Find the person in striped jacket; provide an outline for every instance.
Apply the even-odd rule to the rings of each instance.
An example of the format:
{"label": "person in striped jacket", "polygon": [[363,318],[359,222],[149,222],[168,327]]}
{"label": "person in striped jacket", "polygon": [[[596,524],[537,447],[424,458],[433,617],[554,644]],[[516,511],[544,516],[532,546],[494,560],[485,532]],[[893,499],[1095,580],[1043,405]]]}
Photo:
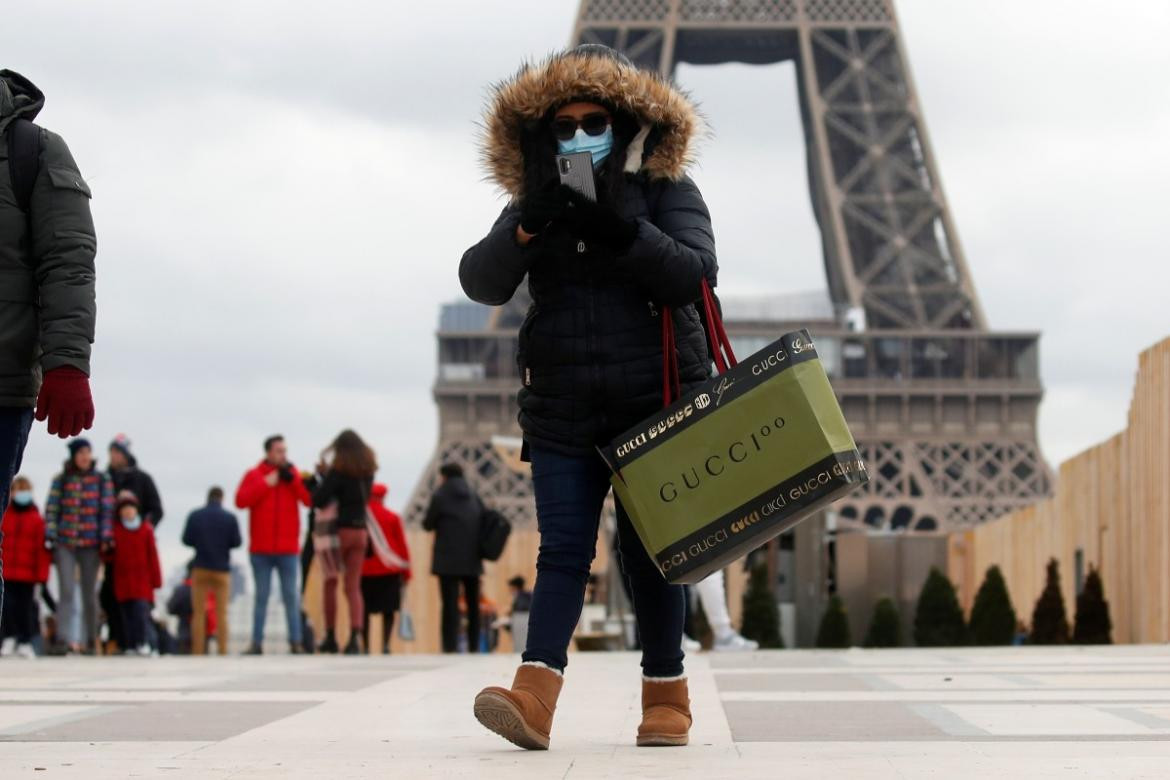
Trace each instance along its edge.
{"label": "person in striped jacket", "polygon": [[[53,479],[45,510],[46,546],[53,554],[57,571],[60,600],[58,623],[62,636],[68,637],[70,650],[96,654],[97,638],[98,594],[97,581],[102,554],[108,552],[113,542],[114,487],[109,475],[99,469],[90,444],[86,439],[76,438],[69,442],[69,457],[62,472]],[[83,619],[83,638],[73,633],[74,609],[73,592],[80,585]]]}

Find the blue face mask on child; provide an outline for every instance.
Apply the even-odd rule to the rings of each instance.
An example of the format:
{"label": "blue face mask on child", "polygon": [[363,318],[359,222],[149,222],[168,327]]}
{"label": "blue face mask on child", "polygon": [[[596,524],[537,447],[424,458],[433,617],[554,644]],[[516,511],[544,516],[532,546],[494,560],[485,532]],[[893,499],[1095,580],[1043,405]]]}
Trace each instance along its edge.
{"label": "blue face mask on child", "polygon": [[121,518],[121,521],[124,527],[129,531],[137,531],[141,525],[142,521],[141,516],[135,515],[134,517],[129,519],[125,518]]}
{"label": "blue face mask on child", "polygon": [[33,501],[33,496],[32,491],[22,490],[13,492],[12,500],[14,504],[21,507],[26,507],[31,505]]}
{"label": "blue face mask on child", "polygon": [[591,152],[593,165],[598,166],[609,155],[614,143],[613,129],[610,125],[600,136],[590,136],[582,128],[578,128],[574,136],[566,141],[558,140],[558,149],[560,154],[569,154],[581,152]]}

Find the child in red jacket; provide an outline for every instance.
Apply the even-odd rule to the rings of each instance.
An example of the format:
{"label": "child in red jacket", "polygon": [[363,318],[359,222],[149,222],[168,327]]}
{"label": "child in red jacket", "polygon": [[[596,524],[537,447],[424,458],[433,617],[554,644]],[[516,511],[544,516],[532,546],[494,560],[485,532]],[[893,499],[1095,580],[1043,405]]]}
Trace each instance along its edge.
{"label": "child in red jacket", "polygon": [[7,637],[1,645],[6,653],[13,645],[17,655],[30,658],[35,655],[31,643],[39,630],[34,593],[36,584],[47,582],[51,557],[45,545],[45,522],[34,502],[31,481],[19,475],[12,483],[10,505],[4,509],[2,524],[3,543],[2,554],[3,575],[6,583],[3,611],[0,622]]}
{"label": "child in red jacket", "polygon": [[113,561],[114,594],[122,613],[128,648],[127,653],[150,655],[151,649],[147,641],[148,627],[155,589],[162,586],[161,569],[152,526],[141,518],[138,499],[127,490],[118,495],[114,536]]}

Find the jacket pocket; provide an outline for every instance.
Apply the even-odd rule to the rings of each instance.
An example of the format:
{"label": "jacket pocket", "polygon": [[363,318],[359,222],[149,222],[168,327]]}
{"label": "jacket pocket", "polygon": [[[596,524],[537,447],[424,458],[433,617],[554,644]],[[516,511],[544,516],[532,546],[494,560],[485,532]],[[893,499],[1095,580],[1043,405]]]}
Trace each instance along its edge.
{"label": "jacket pocket", "polygon": [[84,180],[79,172],[73,169],[64,166],[48,165],[47,169],[51,183],[55,188],[71,190],[81,193],[88,198],[92,198],[92,193],[90,187]]}

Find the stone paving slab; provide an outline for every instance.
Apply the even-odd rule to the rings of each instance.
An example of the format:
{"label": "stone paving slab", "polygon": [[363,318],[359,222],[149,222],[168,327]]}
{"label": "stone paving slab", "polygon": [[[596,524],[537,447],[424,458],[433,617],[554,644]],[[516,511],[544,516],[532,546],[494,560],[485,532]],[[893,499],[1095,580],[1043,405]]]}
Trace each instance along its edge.
{"label": "stone paving slab", "polygon": [[472,697],[484,685],[510,682],[515,656],[346,658],[334,657],[0,659],[0,778],[351,778],[374,777],[564,778],[996,778],[1170,778],[1170,649],[1160,646],[1106,648],[1020,648],[929,650],[776,651],[737,655],[704,655],[688,659],[695,724],[689,748],[639,750],[632,743],[639,716],[639,673],[635,654],[573,654],[548,753],[521,752],[480,727],[471,714]]}

